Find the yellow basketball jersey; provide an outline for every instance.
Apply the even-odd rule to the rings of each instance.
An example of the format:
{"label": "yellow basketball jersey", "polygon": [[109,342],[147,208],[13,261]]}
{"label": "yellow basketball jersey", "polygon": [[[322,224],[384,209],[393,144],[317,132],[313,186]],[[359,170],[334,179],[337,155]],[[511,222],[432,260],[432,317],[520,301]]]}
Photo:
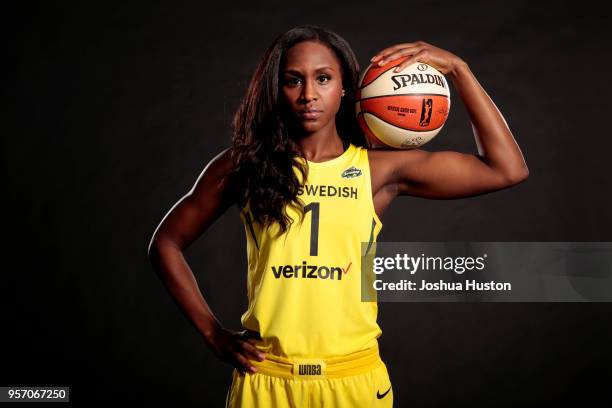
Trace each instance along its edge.
{"label": "yellow basketball jersey", "polygon": [[[382,330],[377,323],[377,302],[361,302],[361,242],[373,245],[382,227],[373,205],[369,162],[366,149],[351,144],[340,156],[325,162],[308,162],[309,172],[307,181],[297,194],[304,203],[305,216],[302,223],[296,209],[287,206],[287,212],[294,222],[284,234],[275,237],[279,230],[277,223],[266,229],[254,221],[247,204],[240,213],[245,229],[247,241],[248,274],[247,279],[248,309],[240,318],[244,328],[260,333],[261,340],[256,343],[257,348],[265,352],[290,358],[311,357],[326,358],[356,352],[376,345]],[[300,181],[302,175],[295,169]]]}

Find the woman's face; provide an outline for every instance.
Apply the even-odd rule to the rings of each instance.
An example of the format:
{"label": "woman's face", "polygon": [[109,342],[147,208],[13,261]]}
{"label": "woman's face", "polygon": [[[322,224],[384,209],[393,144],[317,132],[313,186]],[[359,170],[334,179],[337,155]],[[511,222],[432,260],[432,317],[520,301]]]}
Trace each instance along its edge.
{"label": "woman's face", "polygon": [[293,46],[286,52],[285,63],[281,68],[280,79],[281,92],[293,117],[306,133],[312,133],[329,126],[335,126],[335,116],[340,107],[342,92],[342,83],[340,62],[332,50],[321,43],[310,41],[304,41]]}

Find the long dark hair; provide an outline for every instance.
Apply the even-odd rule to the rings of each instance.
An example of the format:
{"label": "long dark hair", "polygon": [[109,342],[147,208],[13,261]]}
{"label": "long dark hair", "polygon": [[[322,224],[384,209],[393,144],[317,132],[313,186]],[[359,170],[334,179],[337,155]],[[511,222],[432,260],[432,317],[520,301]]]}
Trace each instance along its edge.
{"label": "long dark hair", "polygon": [[335,119],[337,131],[345,146],[351,143],[357,146],[370,147],[369,142],[357,124],[355,114],[354,97],[359,75],[359,65],[352,49],[344,39],[332,31],[314,25],[301,25],[293,28],[278,36],[269,47],[260,61],[233,120],[232,155],[237,166],[237,172],[240,188],[238,196],[238,204],[242,209],[248,202],[254,220],[264,225],[269,225],[276,221],[280,227],[279,233],[284,233],[292,221],[284,209],[288,205],[294,207],[303,217],[302,202],[297,195],[300,182],[292,167],[301,172],[302,180],[307,180],[308,168],[306,160],[301,161],[295,160],[296,156],[304,157],[297,144],[289,135],[290,123],[284,112],[280,98],[280,71],[284,56],[289,48],[302,41],[316,41],[330,48],[338,58],[342,71],[342,81],[345,94]]}

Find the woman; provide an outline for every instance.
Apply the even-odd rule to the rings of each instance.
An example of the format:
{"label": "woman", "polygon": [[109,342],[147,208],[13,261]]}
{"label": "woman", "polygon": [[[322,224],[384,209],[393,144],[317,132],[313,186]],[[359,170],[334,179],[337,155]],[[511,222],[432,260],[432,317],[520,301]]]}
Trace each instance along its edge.
{"label": "woman", "polygon": [[[359,66],[349,45],[338,34],[313,26],[298,26],[277,37],[261,60],[234,119],[234,134],[231,147],[218,154],[205,168],[190,192],[171,209],[157,228],[149,246],[150,257],[165,286],[217,356],[235,367],[232,384],[226,399],[226,406],[393,406],[393,394],[388,372],[378,352],[377,302],[360,302],[360,259],[362,242],[374,243],[382,227],[381,216],[396,196],[404,195],[440,199],[468,197],[506,188],[527,179],[528,171],[520,150],[501,114],[471,72],[466,62],[451,53],[423,42],[398,44],[380,51],[370,61],[382,65],[404,56],[410,57],[395,69],[397,73],[415,61],[430,64],[452,80],[472,120],[479,155],[413,150],[368,149],[369,143],[355,122],[354,101]],[[241,320],[245,330],[239,332],[224,328],[208,307],[181,252],[234,203],[239,207],[247,239],[249,305]]]}

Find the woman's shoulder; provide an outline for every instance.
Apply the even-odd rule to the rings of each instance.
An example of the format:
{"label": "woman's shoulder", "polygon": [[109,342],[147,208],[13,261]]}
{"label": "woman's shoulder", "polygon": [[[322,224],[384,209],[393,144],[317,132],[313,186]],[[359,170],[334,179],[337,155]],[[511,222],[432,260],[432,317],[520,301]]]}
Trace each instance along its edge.
{"label": "woman's shoulder", "polygon": [[225,148],[218,153],[206,163],[203,170],[202,170],[194,187],[194,191],[206,191],[206,195],[210,195],[211,191],[216,191],[216,194],[227,197],[233,195],[237,186],[236,169],[237,169],[231,148]]}
{"label": "woman's shoulder", "polygon": [[236,171],[237,167],[232,147],[227,147],[218,153],[207,163],[206,167],[212,171],[221,175],[227,175],[232,173]]}

